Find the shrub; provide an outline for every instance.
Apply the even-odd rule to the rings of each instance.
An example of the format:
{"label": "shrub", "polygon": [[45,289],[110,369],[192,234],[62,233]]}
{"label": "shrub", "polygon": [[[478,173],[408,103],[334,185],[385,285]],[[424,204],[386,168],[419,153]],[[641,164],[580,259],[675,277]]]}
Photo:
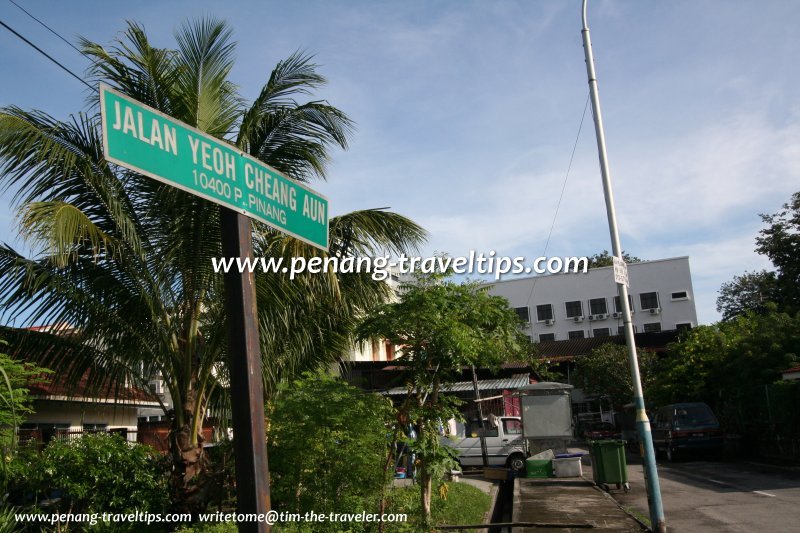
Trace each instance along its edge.
{"label": "shrub", "polygon": [[[272,501],[275,509],[301,513],[312,511],[319,513],[377,512],[382,490],[387,482],[384,470],[389,445],[387,424],[392,411],[389,401],[373,394],[366,393],[337,379],[320,374],[306,374],[303,379],[294,382],[283,388],[271,409],[268,443]],[[341,528],[344,524],[315,524],[315,530],[325,527]],[[349,527],[361,527],[355,523]]]}
{"label": "shrub", "polygon": [[137,511],[155,513],[164,513],[168,504],[167,474],[162,457],[147,446],[128,442],[119,436],[100,433],[86,435],[74,441],[52,441],[39,456],[26,455],[33,488],[42,496],[49,496],[60,491],[62,498],[59,507],[74,513],[89,512],[128,513]]}

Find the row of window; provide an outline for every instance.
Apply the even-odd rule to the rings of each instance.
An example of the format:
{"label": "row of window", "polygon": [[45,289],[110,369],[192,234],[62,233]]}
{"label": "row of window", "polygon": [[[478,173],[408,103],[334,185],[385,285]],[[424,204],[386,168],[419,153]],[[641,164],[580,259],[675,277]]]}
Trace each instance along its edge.
{"label": "row of window", "polygon": [[[567,332],[569,340],[587,338],[587,333],[591,333],[591,337],[603,337],[612,335],[612,328],[606,327],[601,328],[594,328],[588,331],[583,329],[579,330],[572,330]],[[662,332],[662,327],[661,322],[643,323],[643,332],[647,333],[654,332]],[[538,335],[538,342],[546,342],[558,340],[555,333],[543,333]],[[692,323],[677,323],[674,328],[677,330],[692,329]],[[616,335],[624,335],[624,326],[620,326],[616,328]],[[634,325],[634,332],[638,332],[638,327]]]}
{"label": "row of window", "polygon": [[[588,315],[596,317],[607,317],[609,310],[606,298],[594,298],[587,301]],[[639,293],[639,309],[643,311],[656,310],[660,309],[660,302],[658,292]],[[579,300],[565,302],[565,315],[567,319],[584,318],[584,302]],[[553,304],[542,304],[536,306],[536,322],[554,321],[555,317]],[[529,308],[525,306],[514,308],[518,315],[526,322],[530,322]],[[677,291],[671,293],[671,301],[688,300],[688,291]],[[619,296],[614,296],[613,301],[614,313],[622,313]],[[628,298],[631,312],[635,312],[632,298],[629,293]]]}

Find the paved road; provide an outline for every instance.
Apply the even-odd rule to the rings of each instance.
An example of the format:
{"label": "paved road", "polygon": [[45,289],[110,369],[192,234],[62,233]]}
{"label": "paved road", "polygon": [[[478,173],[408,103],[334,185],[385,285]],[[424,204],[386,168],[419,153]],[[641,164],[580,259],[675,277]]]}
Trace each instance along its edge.
{"label": "paved road", "polygon": [[[731,463],[700,460],[688,460],[676,463],[659,463],[659,474],[666,519],[669,531],[678,532],[697,532],[714,531],[749,532],[800,531],[800,469],[781,468],[751,463]],[[628,466],[631,491],[627,494],[614,491],[615,498],[624,505],[634,507],[647,517],[648,509],[641,464],[632,464]],[[629,454],[629,462],[635,462]]]}

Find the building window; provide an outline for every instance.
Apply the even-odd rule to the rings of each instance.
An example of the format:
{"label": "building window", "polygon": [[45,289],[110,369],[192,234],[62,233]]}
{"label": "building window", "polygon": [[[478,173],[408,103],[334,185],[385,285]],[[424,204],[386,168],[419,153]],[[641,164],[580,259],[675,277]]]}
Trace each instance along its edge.
{"label": "building window", "polygon": [[526,305],[525,307],[517,307],[514,309],[517,314],[519,318],[525,322],[530,322],[529,309]]}
{"label": "building window", "polygon": [[641,293],[640,296],[641,309],[644,310],[659,308],[658,292],[650,292],[648,293]]}
{"label": "building window", "polygon": [[[620,302],[619,296],[615,296],[614,299],[614,308],[615,312],[620,313],[622,313],[622,310]],[[628,294],[628,299],[630,311],[632,313],[634,313],[634,307],[632,302],[632,298],[630,294]]]}
{"label": "building window", "polygon": [[603,337],[610,336],[610,328],[596,328],[592,330],[593,336],[594,337]]}
{"label": "building window", "polygon": [[537,320],[540,322],[547,320],[553,320],[553,309],[552,304],[544,304],[542,305],[537,305],[536,308],[537,316]]}
{"label": "building window", "polygon": [[554,341],[555,339],[555,334],[553,333],[547,333],[543,334],[539,334],[539,341],[542,342]]}
{"label": "building window", "polygon": [[676,330],[680,331],[684,331],[692,329],[692,324],[690,323],[680,323],[676,324]]}
{"label": "building window", "polygon": [[581,339],[585,338],[585,334],[584,330],[573,330],[568,332],[568,338],[571,339]]}
{"label": "building window", "polygon": [[579,301],[574,301],[566,302],[565,306],[566,310],[566,314],[567,318],[579,317],[583,316],[582,303],[579,299]]}
{"label": "building window", "polygon": [[652,323],[645,323],[644,326],[644,332],[647,333],[661,332],[661,323],[659,322],[656,322]]}
{"label": "building window", "polygon": [[81,426],[84,432],[105,432],[107,428],[107,424],[93,423],[85,423]]}
{"label": "building window", "polygon": [[672,292],[671,295],[671,300],[673,301],[688,300],[688,291],[678,291],[676,292]]}
{"label": "building window", "polygon": [[607,307],[607,303],[605,298],[589,299],[590,315],[607,314],[608,312]]}
{"label": "building window", "polygon": [[[624,326],[618,326],[617,329],[617,334],[619,335],[623,335],[625,334],[625,330]],[[637,333],[637,326],[635,325],[633,325],[633,329],[634,333]]]}

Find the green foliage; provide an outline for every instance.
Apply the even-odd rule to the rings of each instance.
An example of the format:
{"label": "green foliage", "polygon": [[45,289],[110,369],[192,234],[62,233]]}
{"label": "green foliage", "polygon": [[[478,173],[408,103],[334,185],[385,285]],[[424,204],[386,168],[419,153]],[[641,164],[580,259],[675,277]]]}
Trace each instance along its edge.
{"label": "green foliage", "polygon": [[521,322],[503,297],[489,295],[486,288],[475,282],[460,284],[445,280],[442,275],[420,276],[415,282],[404,287],[399,301],[383,305],[364,320],[359,329],[359,337],[363,339],[383,338],[401,347],[398,363],[406,368],[408,381],[416,389],[429,390],[434,380],[444,382],[452,378],[465,366],[497,366],[509,357],[523,353],[526,340],[520,330]]}
{"label": "green foliage", "polygon": [[[283,387],[271,406],[269,415],[270,425],[268,440],[272,500],[275,510],[302,513],[313,511],[320,513],[339,512],[377,512],[382,489],[388,481],[383,467],[388,453],[390,423],[393,411],[389,400],[348,385],[339,379],[320,373],[310,374]],[[314,530],[338,529],[336,524],[315,524]]]}
{"label": "green foliage", "polygon": [[[450,483],[446,485],[446,498],[442,498],[441,490],[432,498],[431,523],[435,525],[462,525],[483,523],[491,504],[491,497],[479,489],[466,483]],[[387,512],[394,513],[406,513],[410,520],[404,524],[398,523],[392,525],[390,532],[405,532],[428,531],[415,517],[419,515],[420,509],[418,494],[414,487],[394,487],[390,492]]]}
{"label": "green foliage", "polygon": [[55,490],[61,490],[64,496],[59,504],[60,512],[96,512],[129,513],[137,511],[156,513],[166,512],[168,501],[167,480],[162,457],[147,446],[127,442],[119,436],[102,434],[89,434],[73,441],[53,441],[39,454],[25,454],[23,459],[26,478],[18,479],[22,489],[30,490],[42,496],[47,496]]}
{"label": "green foliage", "polygon": [[[588,258],[589,260],[588,268],[590,269],[604,267],[613,265],[613,256],[606,250],[604,250],[600,253],[596,253]],[[621,256],[626,263],[633,263],[642,262],[643,260],[637,257],[630,255],[623,251]]]}
{"label": "green foliage", "polygon": [[[620,408],[626,404],[631,402],[633,397],[633,385],[626,346],[609,343],[594,349],[587,355],[576,359],[576,383],[584,383],[584,390],[591,394],[607,397],[616,408]],[[646,396],[654,380],[657,371],[658,359],[655,353],[648,350],[637,349],[640,375],[643,390]]]}
{"label": "green foliage", "polygon": [[772,312],[765,314],[747,313],[729,321],[710,326],[702,326],[685,333],[680,341],[669,346],[668,356],[663,362],[663,370],[653,393],[659,405],[682,401],[705,401],[712,406],[728,431],[752,434],[762,431],[769,416],[767,405],[765,387],[779,380],[781,371],[797,364],[800,359],[800,315]]}
{"label": "green foliage", "polygon": [[760,215],[767,227],[763,228],[756,239],[756,252],[770,259],[776,271],[746,272],[721,286],[717,303],[717,311],[721,313],[723,320],[729,320],[748,311],[767,313],[771,310],[770,303],[779,311],[792,314],[800,311],[800,192],[796,192],[778,213]]}
{"label": "green foliage", "polygon": [[[13,438],[15,434],[14,428],[18,426],[24,419],[26,415],[33,412],[32,403],[28,387],[32,384],[46,380],[49,371],[32,364],[20,362],[13,359],[7,354],[0,352],[0,445],[6,454],[12,451],[14,445]],[[8,346],[6,342],[0,340],[0,347]]]}
{"label": "green foliage", "polygon": [[788,312],[800,312],[800,192],[795,192],[789,202],[783,205],[781,210],[776,213],[769,215],[762,214],[761,218],[768,226],[760,231],[760,236],[756,238],[756,251],[760,254],[767,256],[777,270],[777,282],[779,298],[779,309]]}
{"label": "green foliage", "polygon": [[780,298],[777,281],[776,273],[763,270],[756,272],[746,272],[740,276],[734,276],[733,280],[722,284],[716,303],[716,310],[722,314],[722,320],[730,320],[749,311],[758,312],[767,312],[770,303],[775,304]]}

